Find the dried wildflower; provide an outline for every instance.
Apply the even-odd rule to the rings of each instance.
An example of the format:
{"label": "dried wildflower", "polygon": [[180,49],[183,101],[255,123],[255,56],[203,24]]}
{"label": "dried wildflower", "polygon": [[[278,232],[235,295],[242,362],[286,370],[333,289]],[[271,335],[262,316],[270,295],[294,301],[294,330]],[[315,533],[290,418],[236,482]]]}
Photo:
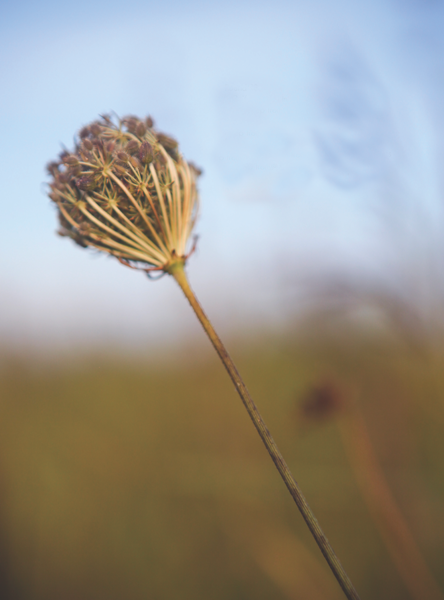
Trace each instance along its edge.
{"label": "dried wildflower", "polygon": [[155,130],[151,116],[142,121],[134,116],[125,117],[116,124],[107,115],[81,129],[73,153],[63,150],[59,161],[50,163],[47,168],[51,177],[49,197],[57,204],[61,228],[58,234],[70,237],[82,247],[93,247],[111,254],[128,266],[149,272],[155,270],[169,273],[180,286],[224,365],[276,467],[339,583],[349,600],[359,600],[357,593],[321,529],[274,441],[232,360],[189,285],[184,267],[187,257],[187,245],[196,219],[198,200],[195,180],[202,172],[191,163],[187,163],[179,153],[177,142],[172,138]]}
{"label": "dried wildflower", "polygon": [[73,152],[63,151],[58,160],[48,164],[48,171],[51,176],[49,196],[57,205],[61,227],[58,233],[70,237],[82,247],[92,247],[111,254],[127,265],[152,270],[166,270],[177,260],[184,262],[187,257],[187,246],[197,217],[198,199],[196,181],[201,172],[191,163],[187,163],[179,153],[177,142],[165,134],[155,131],[150,116],[143,121],[131,115],[115,122],[108,116],[81,128]]}

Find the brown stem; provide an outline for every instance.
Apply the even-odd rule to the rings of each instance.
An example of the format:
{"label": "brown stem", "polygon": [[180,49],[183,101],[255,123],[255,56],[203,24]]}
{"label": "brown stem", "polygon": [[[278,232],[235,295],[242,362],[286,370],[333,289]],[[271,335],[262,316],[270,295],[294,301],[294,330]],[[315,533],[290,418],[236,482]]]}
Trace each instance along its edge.
{"label": "brown stem", "polygon": [[190,286],[184,270],[184,259],[179,259],[171,264],[166,270],[174,277],[184,293],[225,367],[249,415],[283,480],[301,513],[314,538],[348,600],[359,600],[359,597],[343,567],[319,525],[306,500],[264,422],[260,414],[232,360],[194,294]]}
{"label": "brown stem", "polygon": [[444,597],[415,542],[414,538],[392,494],[374,451],[368,430],[363,417],[355,403],[352,408],[347,420],[340,420],[340,430],[345,448],[352,466],[365,501],[397,570],[412,598],[419,600],[444,600]]}

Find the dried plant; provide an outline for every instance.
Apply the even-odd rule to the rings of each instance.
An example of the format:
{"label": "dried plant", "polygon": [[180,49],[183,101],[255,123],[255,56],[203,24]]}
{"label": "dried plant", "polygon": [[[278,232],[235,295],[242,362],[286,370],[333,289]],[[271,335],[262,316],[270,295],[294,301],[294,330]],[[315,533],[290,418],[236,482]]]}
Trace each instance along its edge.
{"label": "dried plant", "polygon": [[81,130],[73,152],[62,151],[59,161],[48,164],[48,171],[52,176],[50,198],[57,204],[61,226],[59,234],[70,237],[82,247],[90,246],[109,253],[128,265],[135,263],[148,272],[155,270],[165,271],[177,258],[186,259],[187,244],[195,223],[198,205],[196,180],[200,172],[192,163],[187,163],[179,153],[177,141],[154,130],[152,118],[141,120],[131,116],[114,123],[110,117],[105,116]]}
{"label": "dried plant", "polygon": [[188,257],[187,246],[196,220],[198,201],[196,182],[200,170],[184,160],[179,152],[177,142],[167,135],[157,132],[150,117],[144,120],[129,116],[115,122],[108,115],[81,129],[73,152],[63,151],[59,160],[48,165],[48,171],[52,177],[49,196],[57,205],[61,225],[60,234],[71,238],[82,247],[92,247],[114,256],[125,265],[146,271],[149,276],[154,271],[168,273],[174,277],[190,303],[225,367],[275,465],[347,598],[357,600],[358,596],[350,580],[320,527],[263,420],[231,358],[199,303],[188,282],[184,268]]}
{"label": "dried plant", "polygon": [[407,523],[391,491],[390,486],[379,463],[369,431],[359,405],[357,391],[330,377],[318,382],[307,391],[298,408],[298,416],[301,424],[312,425],[319,424],[336,418],[347,456],[353,469],[364,500],[397,570],[411,598],[415,600],[444,600],[441,590],[419,549]]}

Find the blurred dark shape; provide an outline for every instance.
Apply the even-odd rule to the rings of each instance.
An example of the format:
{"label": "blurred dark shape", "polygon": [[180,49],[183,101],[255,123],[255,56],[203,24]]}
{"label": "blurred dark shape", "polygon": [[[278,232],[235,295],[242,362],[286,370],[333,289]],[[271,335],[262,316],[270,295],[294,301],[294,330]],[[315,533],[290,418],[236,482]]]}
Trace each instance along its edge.
{"label": "blurred dark shape", "polygon": [[5,549],[1,549],[0,552],[0,598],[3,600],[19,600],[19,595],[13,591],[13,584],[11,580],[10,572],[8,568],[7,557]]}
{"label": "blurred dark shape", "polygon": [[8,537],[5,525],[3,521],[6,511],[4,508],[4,499],[6,491],[2,470],[0,465],[0,600],[20,600],[21,597],[18,592],[12,574],[10,555],[10,549],[8,543]]}
{"label": "blurred dark shape", "polygon": [[345,393],[338,383],[331,378],[326,378],[318,383],[313,385],[310,389],[306,391],[302,398],[299,409],[302,420],[311,422],[324,421],[334,417],[345,409],[346,402]]}

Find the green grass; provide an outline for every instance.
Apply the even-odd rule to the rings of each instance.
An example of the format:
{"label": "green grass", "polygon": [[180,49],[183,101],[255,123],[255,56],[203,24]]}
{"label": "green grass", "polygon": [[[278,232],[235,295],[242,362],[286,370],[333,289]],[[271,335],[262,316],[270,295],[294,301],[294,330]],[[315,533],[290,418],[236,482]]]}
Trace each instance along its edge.
{"label": "green grass", "polygon": [[[189,350],[161,362],[99,357],[46,364],[3,356],[0,377],[0,594],[3,599],[33,600],[246,599],[340,599],[342,595],[253,428],[221,365],[208,347],[208,359],[191,360]],[[441,473],[444,457],[444,352],[425,355],[396,343],[370,342],[353,338],[299,345],[289,339],[245,345],[229,344],[239,368],[270,429],[326,533],[363,599],[394,600],[410,597],[365,506],[345,452],[336,417],[311,424],[302,420],[300,407],[312,388],[327,378],[356,397],[366,421],[382,470],[422,553],[434,575],[444,587],[444,480]]]}

